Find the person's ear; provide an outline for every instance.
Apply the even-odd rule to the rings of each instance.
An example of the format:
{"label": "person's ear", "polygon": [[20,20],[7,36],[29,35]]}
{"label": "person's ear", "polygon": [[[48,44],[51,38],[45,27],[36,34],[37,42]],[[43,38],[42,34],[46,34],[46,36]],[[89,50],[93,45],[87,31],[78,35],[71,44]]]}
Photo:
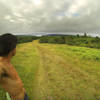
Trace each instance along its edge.
{"label": "person's ear", "polygon": [[12,52],[12,56],[15,56],[16,52],[16,47]]}

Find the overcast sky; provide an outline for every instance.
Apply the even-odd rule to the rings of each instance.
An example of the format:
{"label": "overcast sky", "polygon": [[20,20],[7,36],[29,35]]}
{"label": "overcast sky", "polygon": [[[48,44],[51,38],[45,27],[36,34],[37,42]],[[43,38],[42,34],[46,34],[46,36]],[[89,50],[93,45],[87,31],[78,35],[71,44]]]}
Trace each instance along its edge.
{"label": "overcast sky", "polygon": [[43,32],[100,32],[100,0],[0,0],[0,34],[7,32],[22,33],[20,32],[24,33]]}

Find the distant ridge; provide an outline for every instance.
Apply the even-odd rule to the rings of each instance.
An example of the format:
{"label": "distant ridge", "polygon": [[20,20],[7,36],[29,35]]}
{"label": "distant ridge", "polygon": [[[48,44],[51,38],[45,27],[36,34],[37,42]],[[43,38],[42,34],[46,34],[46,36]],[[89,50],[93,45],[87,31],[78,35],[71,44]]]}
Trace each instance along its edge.
{"label": "distant ridge", "polygon": [[[43,33],[39,32],[41,33],[15,33],[15,35],[24,36],[35,36],[39,37],[44,36],[76,36],[78,34],[81,36],[85,35],[83,34],[85,33],[77,33],[79,32],[75,33],[68,32],[66,33]],[[92,37],[96,37],[96,36],[100,37],[99,32],[98,34],[96,33],[88,33],[87,31],[87,35]]]}
{"label": "distant ridge", "polygon": [[44,36],[71,36],[67,34],[44,34],[46,35],[41,35]]}

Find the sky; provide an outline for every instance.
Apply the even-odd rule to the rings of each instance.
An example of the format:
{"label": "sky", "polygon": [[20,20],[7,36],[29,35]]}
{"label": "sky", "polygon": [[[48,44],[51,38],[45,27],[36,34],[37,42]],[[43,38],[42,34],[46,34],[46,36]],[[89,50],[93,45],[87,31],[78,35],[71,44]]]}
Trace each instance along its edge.
{"label": "sky", "polygon": [[49,33],[56,32],[90,32],[94,34],[95,34],[96,31],[99,35],[100,29],[100,0],[0,0],[0,34],[12,32],[10,33],[25,33],[44,32],[51,32]]}

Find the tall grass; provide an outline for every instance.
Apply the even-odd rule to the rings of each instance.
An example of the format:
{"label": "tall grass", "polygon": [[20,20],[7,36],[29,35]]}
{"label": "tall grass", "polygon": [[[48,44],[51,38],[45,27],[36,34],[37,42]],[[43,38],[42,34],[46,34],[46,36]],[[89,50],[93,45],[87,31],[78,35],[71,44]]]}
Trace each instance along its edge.
{"label": "tall grass", "polygon": [[[100,52],[98,49],[94,49],[83,47],[70,46],[62,44],[40,44],[36,41],[33,42],[21,44],[17,46],[17,53],[15,57],[13,58],[12,62],[19,74],[24,84],[24,86],[30,98],[30,100],[100,100]],[[5,91],[1,90],[0,91],[0,100],[5,100]]]}

